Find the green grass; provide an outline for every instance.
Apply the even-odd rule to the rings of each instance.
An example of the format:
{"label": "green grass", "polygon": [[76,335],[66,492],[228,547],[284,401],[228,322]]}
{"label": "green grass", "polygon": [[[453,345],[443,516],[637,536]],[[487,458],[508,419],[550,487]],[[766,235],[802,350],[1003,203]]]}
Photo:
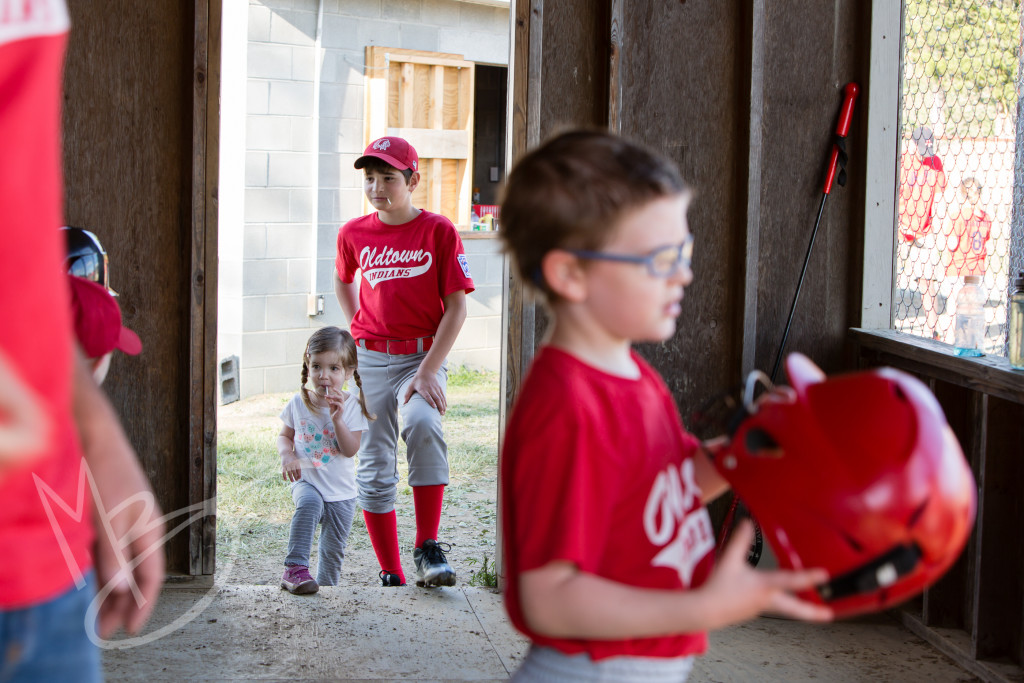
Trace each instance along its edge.
{"label": "green grass", "polygon": [[[217,542],[219,564],[230,547],[235,559],[243,560],[276,554],[287,541],[291,516],[294,508],[289,487],[282,479],[275,441],[281,426],[279,414],[291,394],[274,394],[254,397],[221,408],[217,447],[218,537],[227,542]],[[451,484],[446,495],[446,506],[468,506],[467,497],[482,480],[493,482],[497,458],[497,443],[499,380],[497,373],[475,371],[459,368],[450,372],[448,388],[448,410],[443,420],[448,445]],[[407,486],[404,444],[400,444],[399,467],[400,471],[399,504],[411,500],[411,489]],[[474,502],[472,508],[484,523],[493,523],[494,510]],[[361,515],[356,515],[355,527],[362,525]]]}

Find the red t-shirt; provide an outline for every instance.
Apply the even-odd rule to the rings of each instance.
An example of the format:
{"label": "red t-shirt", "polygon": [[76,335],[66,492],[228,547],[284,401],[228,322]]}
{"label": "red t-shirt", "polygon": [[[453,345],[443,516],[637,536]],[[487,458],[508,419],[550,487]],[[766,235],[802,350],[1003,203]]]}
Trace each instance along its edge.
{"label": "red t-shirt", "polygon": [[399,225],[387,225],[380,221],[376,213],[353,219],[340,228],[337,241],[336,269],[342,282],[353,283],[357,271],[363,272],[359,293],[359,308],[351,323],[351,332],[356,339],[412,339],[434,335],[444,312],[443,297],[457,291],[473,292],[474,287],[461,240],[453,224],[446,217],[423,210],[413,221]]}
{"label": "red t-shirt", "polygon": [[912,242],[928,233],[931,228],[934,198],[936,194],[941,194],[946,184],[946,179],[941,161],[936,155],[922,159],[915,152],[906,152],[901,156],[899,195],[899,222],[901,239],[906,242]]}
{"label": "red t-shirt", "polygon": [[554,347],[542,347],[534,360],[512,412],[505,434],[501,460],[504,545],[507,576],[506,607],[514,626],[539,645],[550,646],[570,655],[586,652],[594,661],[614,656],[676,657],[705,652],[708,642],[705,632],[615,641],[546,638],[528,629],[519,604],[519,575],[558,560],[573,563],[582,571],[636,587],[683,590],[703,584],[713,562],[714,533],[694,478],[692,457],[699,445],[697,439],[684,431],[675,402],[659,375],[634,352],[642,376],[634,380],[607,374]]}
{"label": "red t-shirt", "polygon": [[[0,601],[0,609],[13,609],[41,602],[68,590],[82,571],[91,566],[91,511],[87,486],[81,488],[82,460],[72,413],[72,327],[70,294],[63,266],[65,248],[62,233],[61,137],[60,99],[63,56],[69,22],[63,0],[38,0],[30,3],[0,0],[0,191],[0,269],[5,283],[0,287],[0,351],[43,402],[56,427],[41,459],[0,474]],[[55,528],[46,512],[47,501],[53,513]]]}
{"label": "red t-shirt", "polygon": [[946,247],[950,253],[950,261],[946,267],[946,276],[984,275],[987,256],[987,246],[991,233],[992,221],[985,211],[980,208],[973,209],[964,205],[954,220],[946,239]]}

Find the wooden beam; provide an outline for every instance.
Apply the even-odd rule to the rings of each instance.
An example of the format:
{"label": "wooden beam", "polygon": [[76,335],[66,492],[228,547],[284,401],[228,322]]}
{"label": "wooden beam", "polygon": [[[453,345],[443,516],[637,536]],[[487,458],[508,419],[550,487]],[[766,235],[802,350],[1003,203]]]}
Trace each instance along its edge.
{"label": "wooden beam", "polygon": [[401,137],[413,142],[420,159],[443,158],[465,159],[469,157],[471,146],[469,131],[463,130],[438,130],[427,128],[398,127],[387,129],[383,134],[391,136]]}
{"label": "wooden beam", "polygon": [[854,340],[863,347],[878,351],[884,359],[887,355],[898,360],[897,365],[917,374],[928,376],[1017,403],[1024,403],[1024,374],[1011,369],[1006,357],[986,356],[975,358],[962,358],[954,355],[952,347],[938,341],[922,338],[892,330],[856,329],[849,330]]}
{"label": "wooden beam", "polygon": [[747,181],[747,207],[745,241],[743,304],[740,310],[741,318],[737,323],[741,330],[740,376],[745,376],[756,368],[756,357],[758,329],[758,295],[760,251],[763,150],[764,71],[765,33],[765,0],[753,0],[749,40],[750,46],[750,70]]}

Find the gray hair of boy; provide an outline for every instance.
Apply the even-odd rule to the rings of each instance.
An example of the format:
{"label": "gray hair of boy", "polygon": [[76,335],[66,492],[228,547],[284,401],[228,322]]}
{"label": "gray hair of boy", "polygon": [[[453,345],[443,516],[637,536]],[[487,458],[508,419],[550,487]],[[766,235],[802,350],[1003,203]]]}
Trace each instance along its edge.
{"label": "gray hair of boy", "polygon": [[550,139],[521,159],[511,171],[504,189],[500,213],[501,228],[498,233],[519,277],[550,299],[554,295],[542,280],[541,263],[547,253],[556,249],[598,250],[607,243],[623,214],[659,198],[688,193],[675,162],[650,149],[604,130],[577,129],[564,132]]}

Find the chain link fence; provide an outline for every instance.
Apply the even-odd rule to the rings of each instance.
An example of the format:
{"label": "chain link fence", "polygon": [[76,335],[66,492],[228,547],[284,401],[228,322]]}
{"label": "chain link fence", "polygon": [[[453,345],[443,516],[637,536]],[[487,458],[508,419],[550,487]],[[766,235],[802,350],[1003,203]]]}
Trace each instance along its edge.
{"label": "chain link fence", "polygon": [[899,148],[893,315],[894,329],[953,344],[956,297],[968,275],[979,275],[986,295],[984,353],[1006,356],[1008,288],[1024,265],[1024,123],[1018,116],[1021,89],[1021,0],[905,0],[903,7],[903,57],[901,79],[902,116]]}

